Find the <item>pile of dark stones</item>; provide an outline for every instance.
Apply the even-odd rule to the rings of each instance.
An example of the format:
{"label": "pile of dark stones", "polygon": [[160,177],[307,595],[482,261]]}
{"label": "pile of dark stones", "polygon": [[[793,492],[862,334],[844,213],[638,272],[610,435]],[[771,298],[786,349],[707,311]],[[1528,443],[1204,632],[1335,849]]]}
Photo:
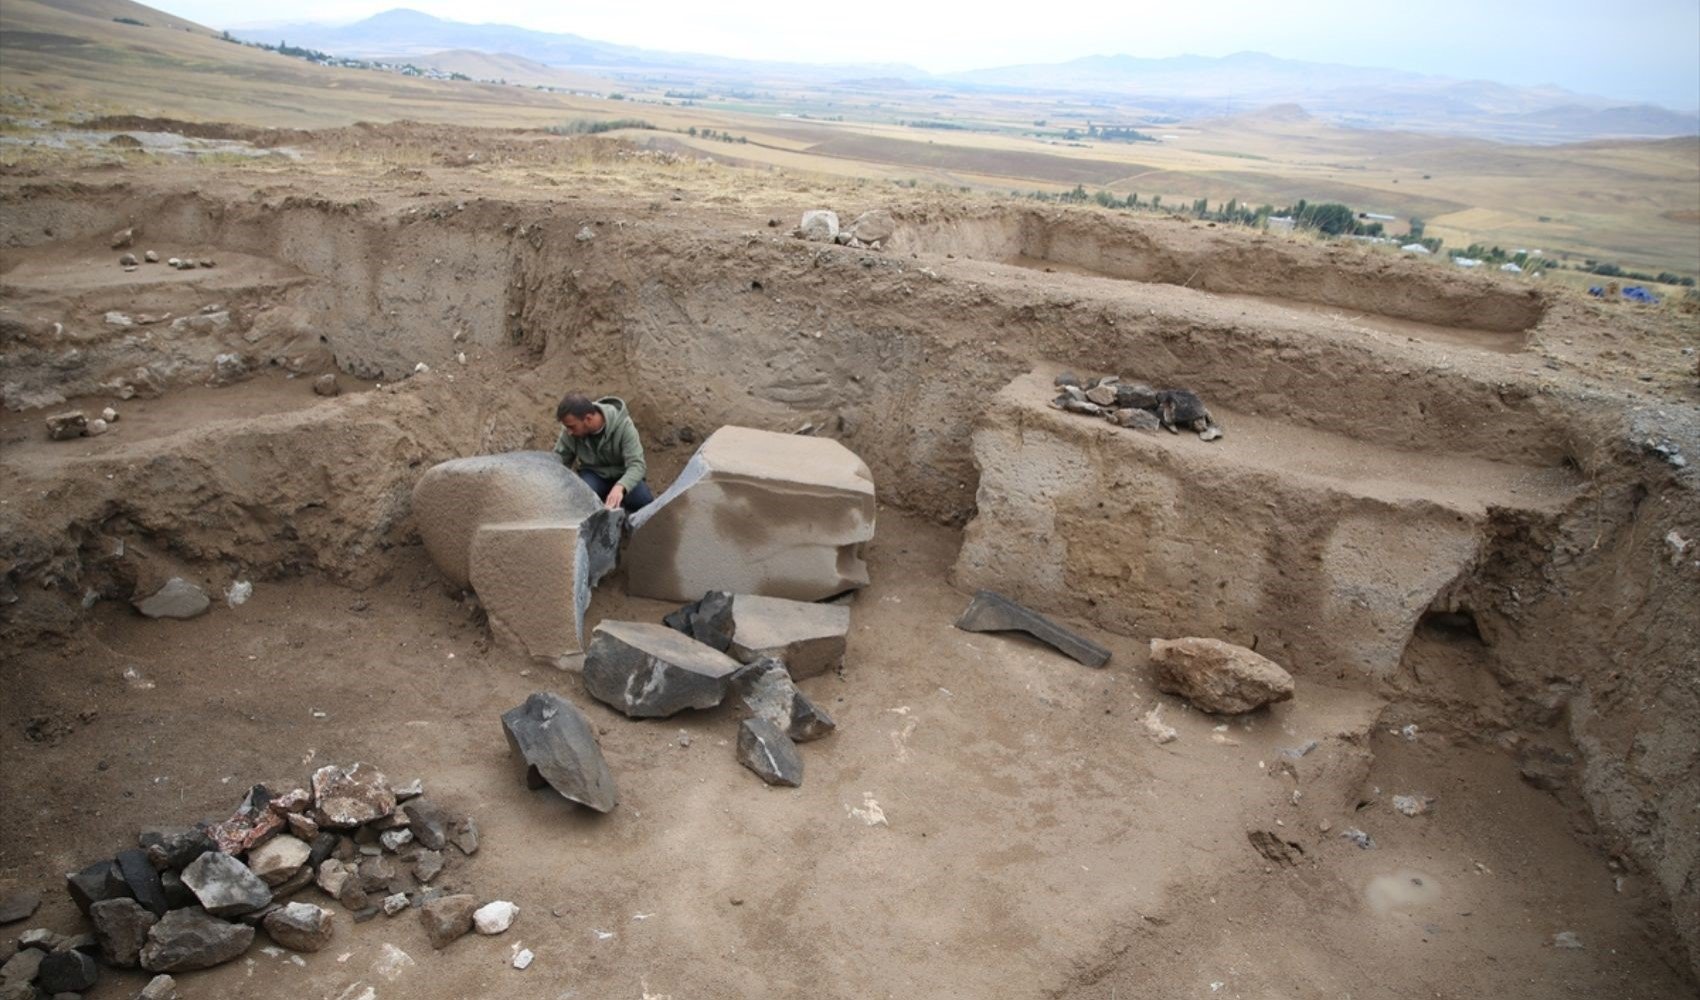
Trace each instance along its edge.
{"label": "pile of dark stones", "polygon": [[1084,382],[1073,372],[1063,372],[1054,379],[1059,392],[1050,405],[1064,411],[1102,418],[1119,427],[1152,431],[1164,429],[1177,434],[1183,429],[1197,433],[1202,440],[1213,441],[1222,437],[1223,433],[1200,397],[1193,391],[1181,388],[1156,389],[1144,383],[1124,380],[1115,374],[1092,378]]}
{"label": "pile of dark stones", "polygon": [[[425,797],[422,781],[396,787],[375,766],[362,762],[318,768],[305,786],[279,793],[262,784],[251,786],[230,818],[140,832],[136,845],[66,876],[66,888],[93,931],[68,937],[43,928],[26,931],[0,970],[0,1000],[35,1000],[79,995],[96,985],[101,965],[166,974],[209,968],[243,956],[261,929],[279,946],[297,952],[316,952],[331,943],[336,924],[330,907],[291,898],[308,889],[348,910],[355,923],[416,909],[434,946],[440,948],[472,929],[478,898],[451,887],[457,862],[479,850],[478,823]],[[141,995],[150,1000],[173,996],[170,975],[161,976]]]}

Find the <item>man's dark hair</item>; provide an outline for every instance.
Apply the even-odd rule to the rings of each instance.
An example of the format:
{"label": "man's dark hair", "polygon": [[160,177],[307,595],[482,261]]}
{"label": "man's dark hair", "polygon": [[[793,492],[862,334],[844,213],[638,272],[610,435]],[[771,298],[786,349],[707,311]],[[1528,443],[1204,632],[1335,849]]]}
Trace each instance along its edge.
{"label": "man's dark hair", "polygon": [[582,420],[598,410],[596,404],[585,395],[581,393],[573,392],[564,396],[559,403],[556,410],[556,417],[557,423],[569,415]]}

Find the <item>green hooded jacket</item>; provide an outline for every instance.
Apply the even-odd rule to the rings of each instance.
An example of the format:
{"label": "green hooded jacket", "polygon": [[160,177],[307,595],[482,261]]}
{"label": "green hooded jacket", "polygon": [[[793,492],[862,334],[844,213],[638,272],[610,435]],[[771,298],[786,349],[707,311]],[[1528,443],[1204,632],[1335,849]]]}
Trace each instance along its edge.
{"label": "green hooded jacket", "polygon": [[607,396],[595,401],[606,423],[600,432],[578,439],[562,429],[553,449],[567,467],[574,470],[587,469],[606,479],[615,480],[628,494],[645,479],[647,467],[638,432],[628,413],[625,401],[619,397]]}

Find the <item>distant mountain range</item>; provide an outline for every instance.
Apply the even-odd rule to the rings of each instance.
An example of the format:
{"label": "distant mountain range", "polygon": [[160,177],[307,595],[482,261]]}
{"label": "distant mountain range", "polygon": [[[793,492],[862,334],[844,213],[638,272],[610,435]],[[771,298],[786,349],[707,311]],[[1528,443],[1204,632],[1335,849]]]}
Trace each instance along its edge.
{"label": "distant mountain range", "polygon": [[1557,87],[1523,87],[1389,70],[1291,60],[1249,51],[1222,57],[1183,56],[1153,59],[1119,55],[1091,56],[1059,63],[1007,66],[938,76],[904,64],[863,63],[830,65],[734,59],[704,54],[665,52],[507,25],[457,23],[412,10],[395,9],[341,27],[303,23],[231,30],[240,39],[273,43],[282,41],[339,55],[379,59],[422,58],[448,50],[471,50],[604,77],[617,73],[684,84],[725,84],[788,80],[824,85],[877,78],[899,87],[907,83],[952,92],[994,91],[1109,97],[1175,118],[1222,117],[1277,104],[1296,104],[1325,122],[1356,127],[1454,133],[1520,141],[1557,142],[1609,137],[1671,137],[1700,133],[1700,114],[1573,93]]}

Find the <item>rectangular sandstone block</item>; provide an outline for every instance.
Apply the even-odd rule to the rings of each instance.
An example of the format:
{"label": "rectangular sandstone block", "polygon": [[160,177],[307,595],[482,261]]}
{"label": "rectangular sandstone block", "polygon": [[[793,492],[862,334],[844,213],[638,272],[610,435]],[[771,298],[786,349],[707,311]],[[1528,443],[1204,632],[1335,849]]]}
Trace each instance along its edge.
{"label": "rectangular sandstone block", "polygon": [[589,520],[576,524],[557,521],[510,522],[482,526],[474,535],[469,555],[470,581],[489,618],[493,633],[518,644],[528,655],[558,663],[583,651],[583,625],[594,585],[613,564],[618,542],[618,520]]}

